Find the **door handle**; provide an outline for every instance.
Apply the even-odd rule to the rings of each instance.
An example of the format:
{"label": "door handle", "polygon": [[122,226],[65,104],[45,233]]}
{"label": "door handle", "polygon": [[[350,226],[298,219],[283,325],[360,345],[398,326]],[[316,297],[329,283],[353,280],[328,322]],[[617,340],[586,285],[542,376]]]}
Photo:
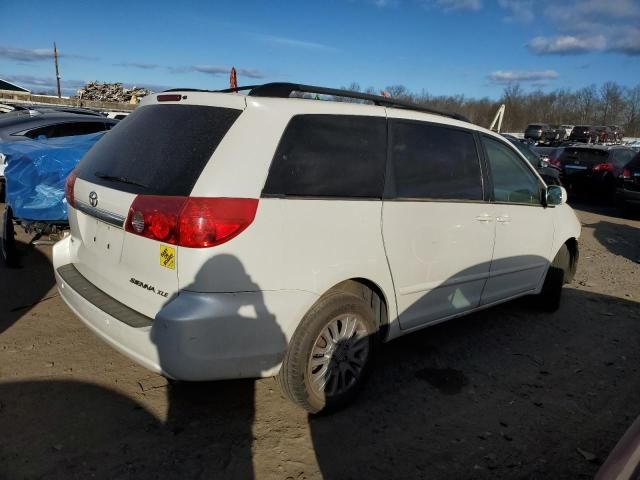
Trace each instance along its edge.
{"label": "door handle", "polygon": [[491,215],[487,214],[482,214],[484,215],[477,216],[475,219],[480,222],[482,222],[484,223],[493,221],[493,217]]}
{"label": "door handle", "polygon": [[511,217],[508,215],[502,215],[504,216],[500,216],[496,217],[497,222],[505,224],[510,223],[511,223]]}

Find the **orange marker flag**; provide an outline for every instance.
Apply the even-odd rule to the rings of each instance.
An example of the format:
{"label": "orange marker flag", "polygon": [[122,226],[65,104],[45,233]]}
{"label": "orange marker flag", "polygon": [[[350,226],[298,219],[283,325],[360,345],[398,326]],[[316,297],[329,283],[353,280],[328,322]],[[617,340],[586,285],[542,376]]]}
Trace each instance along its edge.
{"label": "orange marker flag", "polygon": [[231,68],[230,77],[230,88],[233,89],[237,89],[238,87],[237,79],[237,75],[235,67],[233,67]]}

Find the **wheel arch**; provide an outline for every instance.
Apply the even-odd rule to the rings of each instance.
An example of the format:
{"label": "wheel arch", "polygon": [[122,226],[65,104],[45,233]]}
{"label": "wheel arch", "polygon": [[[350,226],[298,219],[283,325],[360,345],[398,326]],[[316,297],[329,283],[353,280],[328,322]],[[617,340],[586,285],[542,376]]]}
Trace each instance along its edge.
{"label": "wheel arch", "polygon": [[381,339],[386,339],[389,329],[389,304],[388,299],[383,290],[378,284],[369,279],[361,277],[355,277],[343,281],[336,284],[326,291],[325,295],[335,290],[353,293],[359,296],[368,302],[373,310],[379,325]]}
{"label": "wheel arch", "polygon": [[575,275],[579,258],[579,252],[578,241],[575,237],[571,237],[563,244],[567,246],[571,257],[570,262],[570,267],[567,273],[566,282],[572,281]]}

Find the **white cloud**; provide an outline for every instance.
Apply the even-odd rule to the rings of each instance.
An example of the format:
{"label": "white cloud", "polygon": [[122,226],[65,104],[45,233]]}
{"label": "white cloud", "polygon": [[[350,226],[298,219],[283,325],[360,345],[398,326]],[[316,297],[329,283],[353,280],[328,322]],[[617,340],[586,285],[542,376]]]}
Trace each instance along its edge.
{"label": "white cloud", "polygon": [[259,34],[254,36],[260,39],[260,40],[279,45],[298,48],[317,50],[335,50],[335,48],[322,44],[310,41],[296,39],[292,38],[273,35],[267,34]]}
{"label": "white cloud", "polygon": [[[189,66],[167,67],[171,73],[198,72],[215,76],[220,75],[229,75],[231,70],[231,66],[209,65],[191,65]],[[238,75],[256,79],[263,78],[267,75],[263,72],[254,68],[247,68],[237,67],[236,71]]]}
{"label": "white cloud", "polygon": [[544,81],[553,80],[559,77],[559,74],[553,70],[532,71],[518,70],[498,70],[489,74],[488,77],[491,82],[499,84],[520,83],[534,82],[539,84]]}
{"label": "white cloud", "polygon": [[476,11],[482,8],[482,0],[435,0],[435,5],[443,8],[448,11],[451,10],[471,10]]}
{"label": "white cloud", "polygon": [[[29,48],[20,48],[0,46],[0,58],[4,58],[21,62],[33,62],[53,59],[54,54],[53,49]],[[96,57],[65,53],[58,49],[58,56],[62,57],[82,59],[95,60]]]}
{"label": "white cloud", "polygon": [[564,55],[586,53],[605,49],[607,41],[604,35],[585,36],[561,35],[553,37],[536,37],[529,42],[528,48],[535,53],[542,55],[547,55],[551,54],[560,55]]}
{"label": "white cloud", "polygon": [[498,5],[502,8],[507,10],[511,13],[504,19],[508,22],[531,23],[535,18],[533,7],[533,0],[498,0]]}

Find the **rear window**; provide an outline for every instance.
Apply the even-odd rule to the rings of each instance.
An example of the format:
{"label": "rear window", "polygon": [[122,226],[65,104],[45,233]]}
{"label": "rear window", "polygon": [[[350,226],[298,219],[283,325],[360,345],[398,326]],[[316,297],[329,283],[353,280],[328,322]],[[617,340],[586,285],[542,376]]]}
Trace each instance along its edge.
{"label": "rear window", "polygon": [[384,173],[386,154],[386,119],[381,117],[309,114],[292,117],[285,131],[273,159],[263,193],[269,195],[324,197],[356,197],[381,198],[384,184]]}
{"label": "rear window", "polygon": [[560,162],[565,162],[580,161],[586,163],[598,163],[605,162],[609,154],[608,150],[592,149],[566,148],[560,157]]}
{"label": "rear window", "polygon": [[227,108],[192,105],[172,105],[146,105],[137,109],[102,138],[85,156],[77,168],[78,177],[90,182],[132,193],[185,196],[189,195],[202,170],[218,145],[242,111]]}

